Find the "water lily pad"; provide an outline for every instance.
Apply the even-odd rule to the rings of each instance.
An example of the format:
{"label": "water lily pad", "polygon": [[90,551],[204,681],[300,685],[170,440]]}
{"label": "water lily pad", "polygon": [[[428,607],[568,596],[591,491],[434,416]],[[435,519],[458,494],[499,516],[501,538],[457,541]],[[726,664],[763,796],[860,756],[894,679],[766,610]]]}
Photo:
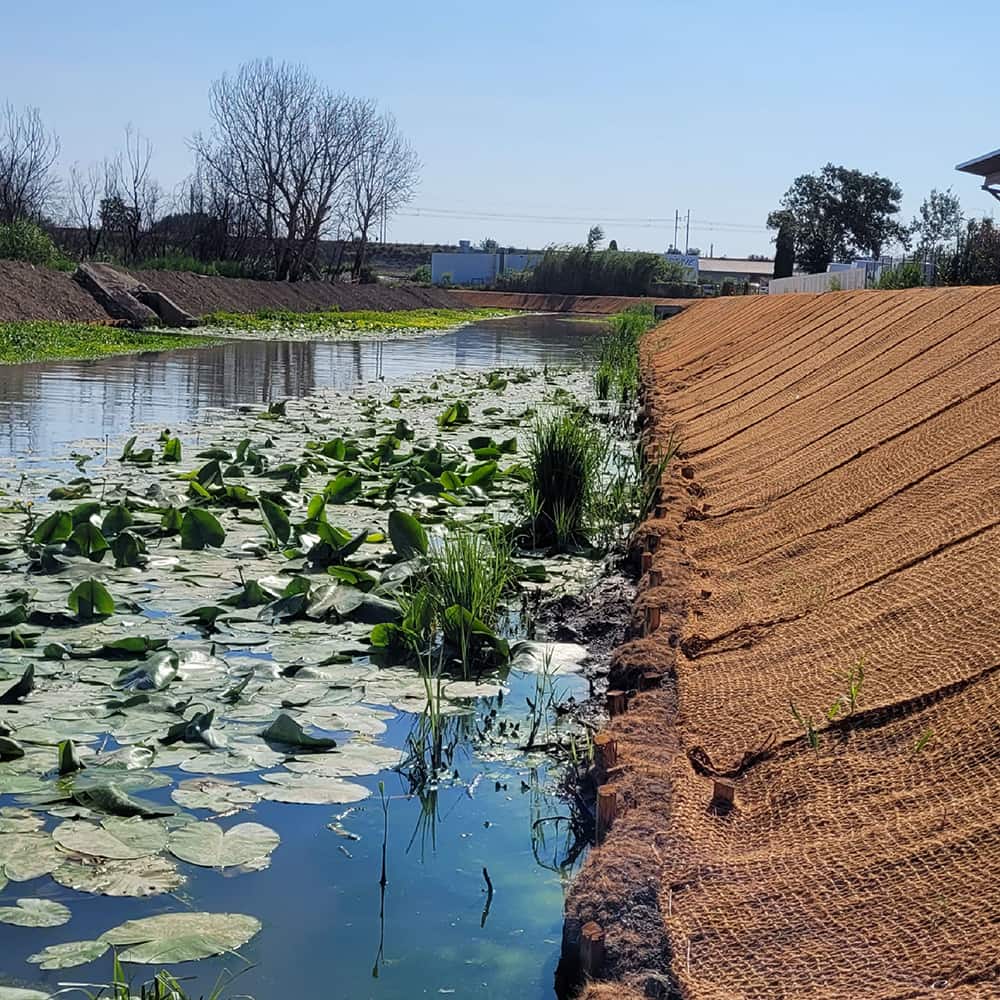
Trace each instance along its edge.
{"label": "water lily pad", "polygon": [[49,874],[63,862],[64,856],[59,853],[50,835],[41,831],[35,832],[17,832],[0,835],[0,875],[14,882],[24,882]]}
{"label": "water lily pad", "polygon": [[280,837],[273,829],[257,823],[244,823],[236,825],[225,831],[215,823],[206,821],[189,823],[171,832],[168,849],[180,859],[202,867],[223,868],[243,866],[258,869],[265,867],[269,864],[269,856],[280,844]]}
{"label": "water lily pad", "polygon": [[224,781],[213,778],[197,778],[188,780],[172,791],[171,796],[174,802],[183,807],[190,809],[206,809],[219,816],[226,816],[251,807],[259,801],[259,796],[249,788],[233,782]]}
{"label": "water lily pad", "polygon": [[15,906],[0,907],[0,922],[23,927],[57,927],[70,921],[71,911],[67,907],[52,900],[32,898],[17,899]]}
{"label": "water lily pad", "polygon": [[220,913],[172,913],[128,921],[102,934],[101,939],[117,947],[126,947],[118,956],[121,961],[142,964],[167,965],[202,959],[238,949],[262,929],[260,921],[248,915]]}
{"label": "water lily pad", "polygon": [[285,713],[281,713],[275,721],[260,735],[269,742],[298,748],[322,751],[334,748],[338,745],[334,739],[323,737],[314,737],[306,733],[298,722]]}
{"label": "water lily pad", "polygon": [[146,897],[175,891],[185,883],[185,878],[170,859],[160,856],[148,856],[140,858],[125,860],[102,860],[91,858],[65,862],[52,873],[53,880],[62,885],[78,891],[115,897]]}
{"label": "water lily pad", "polygon": [[139,858],[158,853],[167,846],[167,832],[163,823],[149,819],[130,819],[108,818],[100,825],[82,821],[66,821],[53,831],[53,839],[64,851],[111,860],[126,860]]}
{"label": "water lily pad", "polygon": [[297,774],[285,772],[276,772],[260,776],[268,784],[251,786],[262,798],[274,801],[288,803],[326,805],[354,803],[366,798],[372,793],[363,786],[336,778],[309,774]]}
{"label": "water lily pad", "polygon": [[[92,962],[104,955],[110,946],[106,941],[90,941],[67,942],[46,947],[42,951],[29,956],[28,962],[39,965],[42,970],[55,970],[72,967]],[[0,1000],[22,1000],[15,993],[8,998],[4,993],[4,987],[0,987]],[[49,994],[37,994],[37,996],[47,998]],[[29,1000],[27,996],[23,1000]]]}

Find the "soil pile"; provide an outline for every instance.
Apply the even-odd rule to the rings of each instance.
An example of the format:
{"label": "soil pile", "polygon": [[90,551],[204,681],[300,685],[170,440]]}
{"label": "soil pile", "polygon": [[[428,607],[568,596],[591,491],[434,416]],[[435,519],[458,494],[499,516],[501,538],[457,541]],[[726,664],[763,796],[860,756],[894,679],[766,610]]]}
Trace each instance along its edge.
{"label": "soil pile", "polygon": [[[574,886],[569,915],[600,922],[607,933],[607,985],[590,987],[591,997],[667,996],[674,988],[685,998],[914,1000],[940,993],[963,998],[1000,996],[1000,348],[1000,287],[786,296],[702,302],[655,329],[642,345],[652,448],[676,429],[684,455],[663,488],[662,506],[640,531],[661,584],[642,578],[634,626],[652,604],[662,612],[658,631],[618,649],[611,682],[630,687],[652,666],[665,674],[666,686],[637,694],[628,712],[614,721],[621,767],[610,776],[625,811]],[[711,803],[716,777],[736,783],[731,810]]]}
{"label": "soil pile", "polygon": [[109,322],[109,315],[85,290],[73,280],[71,274],[18,262],[0,261],[0,322],[14,322],[40,320],[71,322]]}
{"label": "soil pile", "polygon": [[331,310],[352,311],[370,310],[383,311],[434,308],[462,308],[462,304],[448,290],[410,286],[374,285],[353,285],[341,282],[307,282],[289,283],[205,276],[183,272],[129,270],[130,274],[138,281],[166,295],[184,310],[198,317],[216,311],[251,313],[264,309],[310,312]]}

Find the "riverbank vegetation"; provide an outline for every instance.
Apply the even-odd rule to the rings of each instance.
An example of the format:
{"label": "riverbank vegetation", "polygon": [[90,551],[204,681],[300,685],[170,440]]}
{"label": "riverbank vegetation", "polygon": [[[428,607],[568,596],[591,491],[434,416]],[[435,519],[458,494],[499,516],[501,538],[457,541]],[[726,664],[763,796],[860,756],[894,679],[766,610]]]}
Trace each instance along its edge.
{"label": "riverbank vegetation", "polygon": [[0,364],[13,364],[51,360],[94,359],[106,356],[166,350],[187,347],[204,347],[218,342],[214,338],[159,332],[143,332],[109,325],[33,321],[29,322],[0,323]]}
{"label": "riverbank vegetation", "polygon": [[224,331],[240,331],[248,333],[318,333],[351,335],[371,333],[432,331],[449,329],[471,322],[510,315],[510,311],[492,309],[428,309],[381,311],[348,311],[332,310],[304,313],[285,310],[266,309],[247,314],[218,311],[202,317],[202,325]]}

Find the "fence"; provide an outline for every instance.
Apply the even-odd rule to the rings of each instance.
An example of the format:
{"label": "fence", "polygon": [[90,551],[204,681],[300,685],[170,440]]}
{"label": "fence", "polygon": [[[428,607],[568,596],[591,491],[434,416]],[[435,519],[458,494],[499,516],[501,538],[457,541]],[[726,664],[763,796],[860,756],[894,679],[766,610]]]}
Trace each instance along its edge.
{"label": "fence", "polygon": [[771,280],[768,287],[768,294],[807,293],[818,293],[836,290],[854,290],[867,288],[867,271],[864,267],[841,271],[776,279]]}

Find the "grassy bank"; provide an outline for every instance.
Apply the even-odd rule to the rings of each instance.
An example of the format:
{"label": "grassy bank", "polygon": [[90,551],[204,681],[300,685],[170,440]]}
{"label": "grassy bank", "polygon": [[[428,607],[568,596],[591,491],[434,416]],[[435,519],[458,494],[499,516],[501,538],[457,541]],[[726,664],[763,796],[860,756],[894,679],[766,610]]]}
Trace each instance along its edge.
{"label": "grassy bank", "polygon": [[411,333],[454,328],[468,322],[510,315],[510,310],[484,309],[428,309],[385,311],[343,311],[335,310],[305,313],[268,309],[250,313],[214,312],[203,317],[202,325],[224,330],[252,333],[268,332],[292,334],[320,334]]}
{"label": "grassy bank", "polygon": [[0,364],[15,364],[35,361],[69,359],[91,359],[105,356],[206,345],[214,342],[207,337],[162,333],[150,333],[94,324],[33,321],[29,322],[0,323]]}

